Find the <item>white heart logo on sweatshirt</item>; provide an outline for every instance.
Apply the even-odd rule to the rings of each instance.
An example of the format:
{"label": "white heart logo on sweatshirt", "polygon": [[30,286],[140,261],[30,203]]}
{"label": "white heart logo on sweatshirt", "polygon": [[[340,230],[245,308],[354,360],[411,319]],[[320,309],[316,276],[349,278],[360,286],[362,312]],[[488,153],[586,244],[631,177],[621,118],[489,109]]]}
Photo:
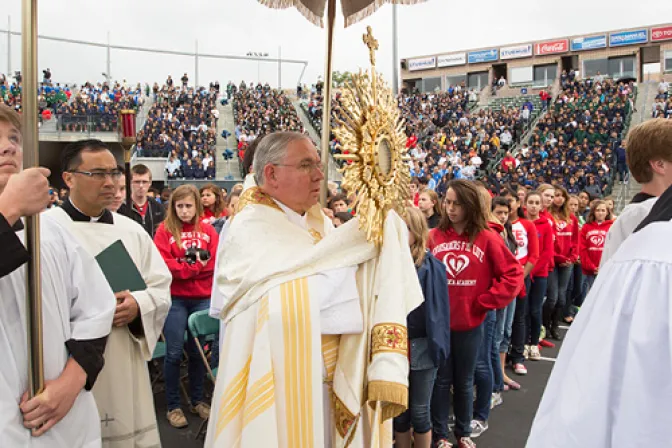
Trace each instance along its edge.
{"label": "white heart logo on sweatshirt", "polygon": [[443,261],[447,271],[454,279],[463,271],[467,268],[470,262],[469,258],[465,255],[454,255],[450,253],[445,256]]}
{"label": "white heart logo on sweatshirt", "polygon": [[566,228],[567,224],[567,222],[563,221],[558,221],[557,224],[558,229],[560,230],[564,230]]}
{"label": "white heart logo on sweatshirt", "polygon": [[605,241],[605,240],[604,236],[600,235],[595,235],[589,238],[592,244],[598,247],[603,246]]}

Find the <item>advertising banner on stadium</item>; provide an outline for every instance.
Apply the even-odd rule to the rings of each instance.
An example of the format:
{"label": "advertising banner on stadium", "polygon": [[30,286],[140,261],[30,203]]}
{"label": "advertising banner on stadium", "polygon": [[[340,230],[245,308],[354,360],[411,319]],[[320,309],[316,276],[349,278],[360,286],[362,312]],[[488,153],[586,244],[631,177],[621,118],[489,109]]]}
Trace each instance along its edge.
{"label": "advertising banner on stadium", "polygon": [[422,70],[431,69],[436,67],[436,57],[428,57],[424,58],[412,59],[408,61],[408,67],[409,71],[415,71]]}
{"label": "advertising banner on stadium", "polygon": [[549,41],[535,44],[535,55],[545,55],[563,53],[568,51],[569,47],[569,43],[568,39],[560,39],[562,40]]}
{"label": "advertising banner on stadium", "polygon": [[485,62],[489,62],[498,60],[498,49],[489,49],[487,50],[483,50],[471,52],[468,53],[468,60],[469,64],[481,63]]}
{"label": "advertising banner on stadium", "polygon": [[443,67],[465,65],[466,63],[466,53],[455,53],[457,54],[439,55],[437,62],[438,67]]}
{"label": "advertising banner on stadium", "polygon": [[607,47],[607,35],[600,35],[598,36],[582,37],[576,38],[571,40],[571,51],[579,51],[596,49],[605,48]]}
{"label": "advertising banner on stadium", "polygon": [[648,42],[648,31],[645,29],[641,29],[639,30],[627,31],[615,33],[611,33],[609,36],[609,46],[612,47],[622,46],[636,44],[644,43]]}
{"label": "advertising banner on stadium", "polygon": [[500,48],[500,59],[504,60],[521,58],[528,57],[532,57],[532,44],[524,44],[526,45],[521,45],[505,47]]}
{"label": "advertising banner on stadium", "polygon": [[651,41],[654,42],[668,40],[672,39],[672,26],[668,26],[664,27],[651,28]]}

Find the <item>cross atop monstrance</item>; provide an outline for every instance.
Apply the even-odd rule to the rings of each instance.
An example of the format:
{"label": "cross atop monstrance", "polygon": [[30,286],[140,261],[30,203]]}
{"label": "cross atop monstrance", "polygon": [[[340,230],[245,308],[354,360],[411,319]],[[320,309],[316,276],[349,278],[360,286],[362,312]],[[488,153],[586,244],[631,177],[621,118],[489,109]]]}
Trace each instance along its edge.
{"label": "cross atop monstrance", "polygon": [[367,25],[367,33],[363,35],[363,41],[369,49],[370,57],[370,63],[375,67],[375,51],[379,48],[377,40],[373,36],[371,27]]}

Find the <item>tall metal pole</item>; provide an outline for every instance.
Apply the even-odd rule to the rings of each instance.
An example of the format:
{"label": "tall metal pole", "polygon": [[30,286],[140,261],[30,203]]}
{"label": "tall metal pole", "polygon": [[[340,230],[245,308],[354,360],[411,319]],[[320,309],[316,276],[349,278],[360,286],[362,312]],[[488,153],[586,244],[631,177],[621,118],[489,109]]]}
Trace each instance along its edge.
{"label": "tall metal pole", "polygon": [[278,89],[281,90],[282,88],[282,63],[281,46],[279,46],[278,61]]}
{"label": "tall metal pole", "polygon": [[12,70],[11,65],[12,65],[11,56],[11,16],[8,16],[8,20],[7,41],[7,78],[11,78],[12,74]]}
{"label": "tall metal pole", "polygon": [[106,70],[108,85],[111,84],[111,50],[110,33],[108,30],[107,34],[107,38],[106,61]]}
{"label": "tall metal pole", "polygon": [[[326,55],[325,71],[323,93],[322,131],[321,140],[321,162],[327,164],[329,160],[331,125],[331,101],[332,79],[333,42],[336,11],[336,0],[328,0],[327,13],[327,32]],[[320,194],[320,200],[323,207],[327,207],[328,174],[329,169],[324,169],[324,178],[322,188]]]}
{"label": "tall metal pole", "polygon": [[195,87],[198,88],[199,84],[199,63],[198,44],[198,40],[196,40],[195,43]]}
{"label": "tall metal pole", "polygon": [[[31,397],[41,393],[44,387],[42,301],[40,267],[40,251],[39,214],[27,217],[26,222],[26,246],[31,256],[28,262],[26,280],[26,324],[29,353],[28,360],[29,385],[28,390]],[[38,167],[39,161],[38,116],[37,93],[38,86],[37,55],[37,0],[23,0],[22,9],[22,92],[22,106],[24,162],[24,168]]]}
{"label": "tall metal pole", "polygon": [[392,32],[393,36],[393,92],[396,96],[399,92],[399,68],[398,45],[398,17],[397,13],[398,5],[395,3],[393,6]]}

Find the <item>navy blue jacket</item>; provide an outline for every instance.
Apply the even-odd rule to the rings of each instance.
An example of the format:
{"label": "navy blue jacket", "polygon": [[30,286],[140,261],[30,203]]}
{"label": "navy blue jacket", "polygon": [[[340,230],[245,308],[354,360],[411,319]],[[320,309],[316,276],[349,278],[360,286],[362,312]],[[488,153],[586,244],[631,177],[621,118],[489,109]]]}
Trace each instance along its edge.
{"label": "navy blue jacket", "polygon": [[408,337],[411,339],[427,337],[429,352],[435,366],[440,367],[447,361],[450,351],[450,319],[449,300],[446,274],[444,265],[428,252],[421,266],[417,268],[418,277],[424,296],[424,302],[407,316]]}

